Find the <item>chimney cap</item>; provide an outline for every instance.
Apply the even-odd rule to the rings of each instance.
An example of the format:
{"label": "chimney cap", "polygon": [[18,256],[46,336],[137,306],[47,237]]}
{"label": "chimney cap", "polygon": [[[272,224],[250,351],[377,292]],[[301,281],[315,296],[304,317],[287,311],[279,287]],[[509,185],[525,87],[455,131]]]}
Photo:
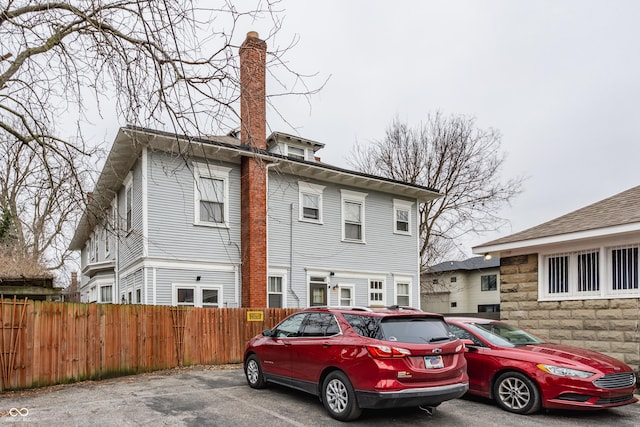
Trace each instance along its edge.
{"label": "chimney cap", "polygon": [[258,39],[259,37],[259,35],[257,31],[249,31],[247,34],[247,38],[254,38]]}

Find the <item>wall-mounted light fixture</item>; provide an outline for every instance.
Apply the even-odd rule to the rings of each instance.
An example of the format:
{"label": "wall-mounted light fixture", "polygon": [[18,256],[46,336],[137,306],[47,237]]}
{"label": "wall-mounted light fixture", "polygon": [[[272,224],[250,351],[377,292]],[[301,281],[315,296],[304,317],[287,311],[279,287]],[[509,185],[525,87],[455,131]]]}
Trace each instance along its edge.
{"label": "wall-mounted light fixture", "polygon": [[333,286],[332,289],[335,292],[337,292],[339,288],[339,285],[337,284]]}
{"label": "wall-mounted light fixture", "polygon": [[328,273],[331,275],[329,276],[333,276],[336,274],[333,272]]}
{"label": "wall-mounted light fixture", "polygon": [[484,256],[484,260],[487,261],[491,260],[492,258],[492,257],[491,253],[486,253]]}
{"label": "wall-mounted light fixture", "polygon": [[196,279],[196,281],[200,281],[201,280],[201,276],[197,276]]}

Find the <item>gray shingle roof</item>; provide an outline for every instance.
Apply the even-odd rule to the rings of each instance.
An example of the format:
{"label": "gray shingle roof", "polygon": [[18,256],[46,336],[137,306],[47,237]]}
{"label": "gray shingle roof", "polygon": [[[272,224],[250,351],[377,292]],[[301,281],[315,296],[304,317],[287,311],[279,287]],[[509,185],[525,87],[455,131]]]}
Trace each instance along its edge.
{"label": "gray shingle roof", "polygon": [[514,234],[485,243],[478,246],[488,246],[518,242],[522,241],[604,228],[640,222],[640,185],[572,212],[539,225]]}
{"label": "gray shingle roof", "polygon": [[500,258],[493,258],[489,260],[485,260],[483,256],[477,256],[479,257],[474,257],[461,261],[446,261],[428,268],[424,273],[428,274],[448,271],[473,270],[479,270],[488,268],[499,267],[500,263]]}

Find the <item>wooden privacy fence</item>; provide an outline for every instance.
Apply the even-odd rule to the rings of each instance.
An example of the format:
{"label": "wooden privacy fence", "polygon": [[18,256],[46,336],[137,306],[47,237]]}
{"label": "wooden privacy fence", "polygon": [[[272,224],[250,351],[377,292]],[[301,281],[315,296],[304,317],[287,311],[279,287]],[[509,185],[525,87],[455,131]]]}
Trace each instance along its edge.
{"label": "wooden privacy fence", "polygon": [[41,301],[9,300],[0,297],[0,366],[2,374],[2,390],[30,388],[91,379],[97,379],[190,365],[241,363],[246,340],[270,327],[298,309],[202,308],[136,305],[114,305],[48,302]]}

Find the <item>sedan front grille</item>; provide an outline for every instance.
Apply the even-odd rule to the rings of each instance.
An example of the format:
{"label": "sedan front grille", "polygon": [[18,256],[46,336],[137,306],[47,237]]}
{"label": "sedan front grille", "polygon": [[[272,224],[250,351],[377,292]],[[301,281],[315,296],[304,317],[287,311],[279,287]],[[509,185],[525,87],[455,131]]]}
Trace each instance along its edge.
{"label": "sedan front grille", "polygon": [[628,372],[624,373],[619,373],[606,375],[592,382],[597,387],[607,389],[613,389],[624,388],[632,386],[635,384],[636,380],[635,374],[632,372]]}

